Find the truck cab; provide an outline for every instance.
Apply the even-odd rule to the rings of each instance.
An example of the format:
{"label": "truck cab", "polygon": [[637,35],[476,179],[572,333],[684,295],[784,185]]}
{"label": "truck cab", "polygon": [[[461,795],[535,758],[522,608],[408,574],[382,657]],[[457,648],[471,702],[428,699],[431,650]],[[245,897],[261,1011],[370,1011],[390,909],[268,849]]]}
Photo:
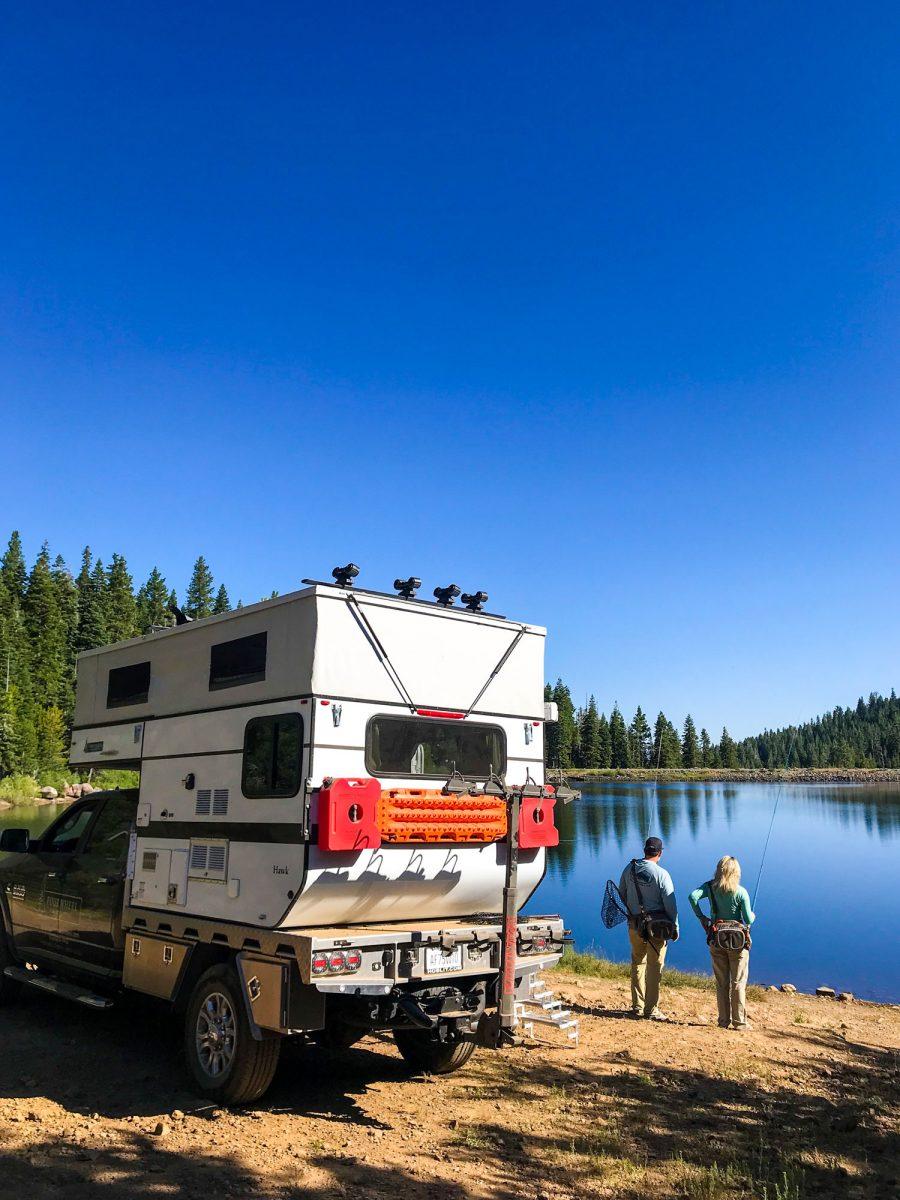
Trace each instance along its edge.
{"label": "truck cab", "polygon": [[19,959],[84,977],[101,987],[121,981],[124,938],[122,926],[124,889],[129,846],[138,804],[137,788],[94,793],[72,804],[33,842],[25,829],[6,829],[0,837],[0,852],[7,852],[0,864],[0,895],[11,949]]}

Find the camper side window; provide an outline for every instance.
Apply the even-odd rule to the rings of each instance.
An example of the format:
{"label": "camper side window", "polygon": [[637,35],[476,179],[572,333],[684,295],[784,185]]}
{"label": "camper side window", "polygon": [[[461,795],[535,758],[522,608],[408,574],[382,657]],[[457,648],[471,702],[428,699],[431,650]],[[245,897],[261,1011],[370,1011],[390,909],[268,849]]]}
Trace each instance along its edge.
{"label": "camper side window", "polygon": [[108,677],[107,702],[106,707],[109,708],[146,703],[148,699],[151,669],[151,665],[149,661],[110,669]]}
{"label": "camper side window", "polygon": [[266,675],[267,632],[263,632],[213,645],[210,651],[209,689],[213,690],[247,684],[264,680]]}
{"label": "camper side window", "polygon": [[302,720],[296,712],[250,719],[245,729],[242,776],[242,791],[247,798],[289,797],[296,795],[300,787],[303,743]]}

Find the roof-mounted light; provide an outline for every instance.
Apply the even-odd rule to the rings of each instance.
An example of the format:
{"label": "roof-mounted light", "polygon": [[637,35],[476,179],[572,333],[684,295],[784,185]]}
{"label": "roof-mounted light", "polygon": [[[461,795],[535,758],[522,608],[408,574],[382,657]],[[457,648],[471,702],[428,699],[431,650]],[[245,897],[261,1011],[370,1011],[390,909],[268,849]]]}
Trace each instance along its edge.
{"label": "roof-mounted light", "polygon": [[462,593],[461,601],[469,611],[476,612],[482,612],[484,604],[488,601],[489,597],[487,593],[483,591],[478,591],[471,594]]}
{"label": "roof-mounted light", "polygon": [[443,588],[439,587],[435,588],[433,594],[438,605],[446,607],[452,606],[456,598],[460,596],[461,590],[455,583]]}
{"label": "roof-mounted light", "polygon": [[360,574],[360,568],[352,562],[343,567],[335,567],[332,571],[336,586],[343,588],[348,588],[353,586],[353,580]]}
{"label": "roof-mounted light", "polygon": [[417,590],[421,587],[421,579],[411,576],[407,580],[395,579],[393,586],[398,593],[399,597],[408,600],[413,599]]}

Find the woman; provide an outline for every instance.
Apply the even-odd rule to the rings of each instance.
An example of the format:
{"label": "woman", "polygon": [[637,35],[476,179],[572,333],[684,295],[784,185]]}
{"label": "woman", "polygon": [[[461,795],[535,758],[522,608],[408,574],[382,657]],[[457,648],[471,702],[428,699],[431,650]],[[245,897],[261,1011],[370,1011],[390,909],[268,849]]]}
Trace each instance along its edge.
{"label": "woman", "polygon": [[[748,1028],[746,1013],[746,989],[749,967],[749,927],[755,919],[747,891],[740,885],[741,869],[737,858],[725,855],[718,862],[713,880],[706,882],[690,894],[690,904],[707,933],[716,985],[719,1027],[742,1029]],[[704,915],[699,902],[706,898],[710,905],[710,917]],[[745,937],[738,926],[736,922],[745,927]],[[723,922],[733,923],[722,929]]]}

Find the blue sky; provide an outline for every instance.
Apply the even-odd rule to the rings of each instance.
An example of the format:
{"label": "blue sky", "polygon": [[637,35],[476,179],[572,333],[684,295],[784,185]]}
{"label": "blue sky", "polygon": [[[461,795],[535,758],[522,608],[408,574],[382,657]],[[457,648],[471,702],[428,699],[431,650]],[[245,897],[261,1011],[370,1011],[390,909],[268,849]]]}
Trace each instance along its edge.
{"label": "blue sky", "polygon": [[897,685],[900,481],[898,378],[900,15],[891,5],[302,4],[52,5],[4,6],[0,59],[0,535],[18,526],[32,557],[44,536],[73,563],[86,541],[104,558],[121,550],[140,581],[156,563],[180,590],[199,551],[237,599],[252,600],[353,557],[376,588],[402,573],[489,591],[493,608],[549,626],[548,672],[631,713],[635,704],[743,735]]}

